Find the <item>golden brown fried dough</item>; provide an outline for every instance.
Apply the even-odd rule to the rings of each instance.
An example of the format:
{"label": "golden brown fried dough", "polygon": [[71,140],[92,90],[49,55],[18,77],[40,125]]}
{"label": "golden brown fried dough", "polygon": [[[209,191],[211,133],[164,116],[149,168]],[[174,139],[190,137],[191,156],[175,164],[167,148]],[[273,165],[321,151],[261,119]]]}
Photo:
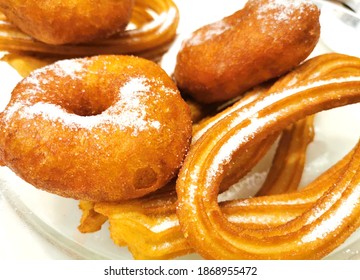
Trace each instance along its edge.
{"label": "golden brown fried dough", "polygon": [[266,179],[261,188],[257,193],[257,196],[280,194],[297,191],[300,183],[305,165],[307,149],[309,144],[313,141],[315,133],[314,130],[314,116],[309,116],[304,119],[300,120],[294,124],[283,130],[271,167],[267,175]]}
{"label": "golden brown fried dough", "polygon": [[94,202],[84,201],[83,200],[79,202],[79,207],[83,213],[80,221],[80,225],[78,226],[78,230],[82,233],[86,233],[95,232],[101,229],[102,225],[107,221],[107,217],[95,211],[94,210],[95,203]]}
{"label": "golden brown fried dough", "polygon": [[0,0],[0,9],[7,17],[12,22],[25,33],[40,41],[50,44],[59,45],[61,44],[87,42],[96,39],[108,37],[120,31],[124,30],[130,19],[134,2],[133,0],[120,0],[116,1],[110,0],[101,1],[87,0],[64,0],[66,1],[34,0],[21,1],[13,0]]}
{"label": "golden brown fried dough", "polygon": [[170,77],[156,64],[147,60],[130,56],[97,56],[91,58],[63,60],[35,71],[16,86],[12,94],[11,100],[4,112],[0,116],[0,159],[24,180],[41,189],[67,197],[91,201],[117,201],[141,196],[160,188],[176,175],[190,144],[191,132],[191,122],[190,111]]}
{"label": "golden brown fried dough", "polygon": [[192,96],[199,101],[206,103],[228,100],[242,94],[246,90],[260,83],[283,74],[296,66],[310,54],[318,41],[320,32],[319,17],[319,9],[310,1],[291,0],[289,1],[271,0],[248,1],[244,8],[230,16],[212,24],[203,27],[194,32],[190,38],[183,42],[182,48],[178,54],[174,75],[179,88]]}
{"label": "golden brown fried dough", "polygon": [[[301,66],[275,85],[263,96],[243,108],[241,112],[235,111],[207,131],[203,135],[191,148],[182,167],[177,180],[176,189],[178,197],[177,214],[182,230],[190,245],[205,258],[214,259],[315,259],[324,257],[343,242],[359,227],[360,202],[360,141],[356,146],[349,163],[341,175],[331,182],[330,188],[315,201],[313,205],[302,214],[280,226],[272,226],[260,229],[247,228],[227,220],[219,205],[217,196],[224,173],[234,154],[245,153],[248,148],[258,144],[271,134],[281,131],[296,121],[323,110],[360,102],[360,58],[333,54],[314,58]],[[289,86],[281,87],[284,79],[290,82]],[[262,196],[266,200],[273,196]],[[324,66],[327,59],[330,63]]]}

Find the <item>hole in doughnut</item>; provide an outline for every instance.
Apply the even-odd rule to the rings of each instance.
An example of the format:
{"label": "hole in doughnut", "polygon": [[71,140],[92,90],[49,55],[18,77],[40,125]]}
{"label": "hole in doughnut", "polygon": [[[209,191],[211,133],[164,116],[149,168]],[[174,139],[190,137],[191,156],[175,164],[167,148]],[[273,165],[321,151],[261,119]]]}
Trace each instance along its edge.
{"label": "hole in doughnut", "polygon": [[157,180],[157,173],[150,167],[146,167],[144,168],[140,168],[136,170],[134,177],[134,187],[137,189],[141,189],[151,187]]}
{"label": "hole in doughnut", "polygon": [[92,116],[101,114],[102,112],[106,110],[109,106],[100,107],[100,106],[95,107],[90,104],[84,104],[78,107],[70,106],[70,108],[63,107],[69,112],[80,116]]}
{"label": "hole in doughnut", "polygon": [[111,106],[115,101],[115,96],[116,90],[110,88],[106,85],[103,85],[103,88],[96,88],[85,90],[87,91],[74,89],[74,92],[72,92],[70,100],[68,96],[60,99],[61,100],[59,105],[68,112],[74,114],[81,116],[90,116],[99,115]]}

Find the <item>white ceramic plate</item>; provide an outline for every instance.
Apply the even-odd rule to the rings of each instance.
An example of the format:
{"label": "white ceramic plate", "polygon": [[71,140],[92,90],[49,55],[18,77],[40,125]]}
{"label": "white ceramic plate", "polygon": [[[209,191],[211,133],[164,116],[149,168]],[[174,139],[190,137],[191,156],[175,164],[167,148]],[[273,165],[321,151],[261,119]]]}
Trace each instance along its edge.
{"label": "white ceramic plate", "polygon": [[[0,167],[0,191],[24,222],[28,224],[32,230],[69,254],[72,258],[91,259],[132,259],[131,255],[126,248],[121,248],[115,245],[110,238],[107,223],[100,231],[90,234],[81,234],[77,229],[81,213],[75,200],[67,199],[38,190],[20,179],[6,167]],[[360,104],[323,112],[316,116],[316,138],[309,147],[306,167],[302,181],[303,186],[313,179],[343,156],[353,147],[360,137]],[[360,44],[360,21],[336,6],[325,6],[323,10],[321,19],[322,27],[322,35],[321,40],[311,56],[331,51],[340,52],[359,56]],[[183,38],[197,27],[232,13],[243,6],[243,1],[228,0],[226,5],[220,0],[213,1],[197,0],[192,2],[190,7],[189,1],[177,1],[180,9],[181,19],[179,30],[179,36],[172,49],[165,55],[161,65],[170,75],[174,65],[178,47]],[[1,87],[0,110],[2,110],[9,100],[11,90],[21,78],[15,71],[6,64],[0,63],[0,81]],[[344,244],[327,257],[327,259],[355,259],[360,258],[360,231],[353,234]],[[262,178],[268,167],[271,156],[269,156],[250,174],[244,179],[241,191],[246,192],[255,187]],[[341,22],[334,24],[346,15],[349,24],[357,26],[358,30],[352,29],[345,23]],[[341,36],[341,40],[346,44],[332,43],[338,41],[336,36]],[[201,13],[205,17],[199,17],[199,9],[207,9]],[[195,254],[184,258],[199,258]]]}

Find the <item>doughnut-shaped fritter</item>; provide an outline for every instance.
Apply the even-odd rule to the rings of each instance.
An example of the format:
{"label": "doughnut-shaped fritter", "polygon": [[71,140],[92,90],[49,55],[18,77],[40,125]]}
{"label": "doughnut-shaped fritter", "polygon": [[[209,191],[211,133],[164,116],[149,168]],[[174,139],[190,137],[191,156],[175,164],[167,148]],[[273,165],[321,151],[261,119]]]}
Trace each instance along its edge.
{"label": "doughnut-shaped fritter", "polygon": [[189,108],[180,95],[174,83],[158,65],[150,61],[132,56],[97,56],[95,57],[60,61],[35,71],[17,85],[12,94],[11,100],[0,117],[0,160],[20,177],[36,187],[62,196],[91,201],[116,201],[139,197],[162,187],[177,174],[189,146],[191,135],[191,120]]}

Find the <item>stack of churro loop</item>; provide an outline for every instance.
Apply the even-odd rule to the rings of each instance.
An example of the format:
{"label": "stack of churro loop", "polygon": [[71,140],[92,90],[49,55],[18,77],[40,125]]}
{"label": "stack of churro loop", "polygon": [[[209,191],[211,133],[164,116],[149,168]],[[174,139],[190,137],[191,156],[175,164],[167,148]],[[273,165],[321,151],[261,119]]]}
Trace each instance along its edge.
{"label": "stack of churro loop", "polygon": [[[304,166],[306,149],[313,138],[313,115],[320,111],[359,102],[360,98],[360,59],[340,54],[326,54],[309,60],[290,73],[281,78],[270,87],[257,88],[230,107],[194,126],[193,143],[176,182],[171,183],[166,187],[146,197],[121,203],[83,203],[84,214],[80,231],[91,231],[91,226],[84,230],[83,225],[95,220],[93,229],[97,230],[103,222],[103,215],[109,219],[111,235],[115,243],[122,246],[126,245],[136,259],[162,259],[173,258],[195,252],[208,259],[316,259],[323,258],[347,239],[360,224],[360,145],[358,145],[341,160],[304,188],[297,190]],[[247,174],[267,152],[280,135],[280,140],[268,175],[257,197],[219,202],[218,193],[224,191]]]}
{"label": "stack of churro loop", "polygon": [[166,51],[176,34],[179,18],[179,12],[172,0],[154,0],[150,1],[138,0],[135,4],[131,21],[127,30],[108,39],[97,40],[89,43],[65,45],[49,45],[35,40],[21,31],[7,20],[4,15],[0,14],[0,48],[5,51],[55,56],[61,57],[72,57],[87,56],[103,54],[133,54],[155,60]]}

